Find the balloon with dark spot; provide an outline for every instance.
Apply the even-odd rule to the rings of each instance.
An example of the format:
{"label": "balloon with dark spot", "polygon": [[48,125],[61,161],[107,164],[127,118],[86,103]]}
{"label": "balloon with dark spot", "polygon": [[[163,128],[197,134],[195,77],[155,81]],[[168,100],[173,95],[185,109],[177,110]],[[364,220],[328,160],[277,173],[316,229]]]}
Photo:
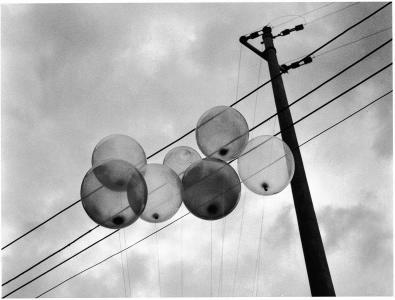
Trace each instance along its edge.
{"label": "balloon with dark spot", "polygon": [[190,147],[186,146],[178,146],[169,151],[166,155],[164,159],[163,164],[167,166],[177,173],[181,180],[183,176],[185,171],[192,163],[201,159],[200,155],[197,151]]}
{"label": "balloon with dark spot", "polygon": [[93,152],[92,157],[92,167],[96,166],[107,160],[112,159],[118,159],[123,160],[128,162],[138,169],[140,173],[147,162],[145,153],[143,149],[137,141],[130,137],[126,135],[118,134],[114,134],[105,137],[97,144]]}
{"label": "balloon with dark spot", "polygon": [[156,223],[166,221],[176,214],[182,203],[182,196],[183,188],[179,177],[173,170],[166,166],[161,164],[147,164],[144,171],[144,177],[147,185],[148,195],[147,203],[144,211],[141,216],[142,219],[148,222]]}
{"label": "balloon with dark spot", "polygon": [[293,155],[288,146],[280,139],[276,137],[267,135],[262,135],[250,140],[247,146],[238,159],[238,172],[241,179],[247,188],[255,193],[263,195],[271,195],[281,192],[289,183],[293,177],[295,166]]}
{"label": "balloon with dark spot", "polygon": [[200,150],[208,157],[217,158],[226,161],[237,158],[248,143],[249,133],[248,125],[242,114],[232,107],[222,106],[218,106],[210,109],[203,114],[198,121],[196,128],[196,139]]}
{"label": "balloon with dark spot", "polygon": [[238,203],[240,195],[241,187],[240,181],[237,174],[233,168],[221,160],[213,158],[205,158],[191,165],[186,171],[182,181],[184,188],[184,194],[183,201],[188,210],[197,217],[207,220],[216,220],[224,217],[231,213]]}
{"label": "balloon with dark spot", "polygon": [[[138,170],[126,161],[114,160],[110,160],[90,169],[84,177],[81,187],[81,200],[83,208],[91,219],[98,224],[105,227],[115,229],[123,228],[131,224],[136,221],[143,211],[147,200],[147,187],[144,178]],[[123,180],[121,185],[127,188],[111,189],[102,183],[98,178],[105,179],[107,175],[105,171],[115,164],[122,165]],[[127,185],[123,184],[126,179]]]}

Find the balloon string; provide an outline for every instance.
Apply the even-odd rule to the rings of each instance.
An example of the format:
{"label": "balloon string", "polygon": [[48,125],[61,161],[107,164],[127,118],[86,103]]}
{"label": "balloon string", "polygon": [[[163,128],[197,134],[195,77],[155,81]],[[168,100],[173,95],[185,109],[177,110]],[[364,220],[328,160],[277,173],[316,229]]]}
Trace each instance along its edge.
{"label": "balloon string", "polygon": [[[129,269],[128,258],[128,250],[125,251],[126,264],[126,268],[128,280],[127,280],[130,293],[127,293],[131,295],[129,296],[132,297],[132,289],[131,278]],[[123,230],[124,245],[126,248],[127,243],[126,236],[126,228],[125,230]]]}
{"label": "balloon string", "polygon": [[184,286],[183,288],[184,283],[183,274],[183,222],[181,219],[180,226],[180,253],[181,251],[180,260],[180,267],[181,291],[181,297],[183,297],[184,291]]}
{"label": "balloon string", "polygon": [[232,291],[232,296],[236,295],[235,294],[235,291],[236,279],[238,271],[239,265],[239,255],[241,243],[241,238],[244,220],[245,206],[246,200],[245,202],[246,193],[246,189],[244,189],[244,191],[242,199],[243,202],[241,220],[240,225],[237,251],[236,256],[236,261],[235,274],[233,278]]}
{"label": "balloon string", "polygon": [[[122,270],[123,281],[124,293],[125,297],[127,297],[126,286],[125,281],[126,281],[125,277],[125,273],[123,261],[123,257],[122,252],[120,257]],[[121,251],[123,249],[121,241],[121,231],[122,230],[118,231],[119,241],[119,247]]]}
{"label": "balloon string", "polygon": [[211,230],[211,236],[210,234],[211,238],[210,247],[211,248],[210,257],[211,268],[210,269],[210,296],[212,296],[212,280],[213,282],[212,277],[212,256],[213,252],[212,237],[213,228],[213,224],[214,223],[210,222]]}
{"label": "balloon string", "polygon": [[[161,284],[160,264],[159,251],[159,239],[158,234],[155,234],[156,239],[157,259],[158,279],[159,293],[159,297],[162,297]],[[154,223],[155,229],[156,232],[157,230],[157,223]]]}

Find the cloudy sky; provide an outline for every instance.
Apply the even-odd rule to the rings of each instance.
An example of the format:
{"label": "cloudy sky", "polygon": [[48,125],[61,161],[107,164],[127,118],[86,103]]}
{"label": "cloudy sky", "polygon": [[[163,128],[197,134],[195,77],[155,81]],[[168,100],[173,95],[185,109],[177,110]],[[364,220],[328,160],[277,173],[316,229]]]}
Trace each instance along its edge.
{"label": "cloudy sky", "polygon": [[[211,107],[230,104],[269,78],[267,64],[237,42],[240,36],[251,32],[270,22],[273,26],[326,4],[317,3],[233,3],[10,5],[2,6],[1,18],[2,52],[1,150],[2,185],[1,189],[2,245],[78,199],[82,180],[90,165],[92,151],[99,140],[110,134],[119,133],[131,136],[141,144],[148,156],[195,126],[200,116]],[[142,243],[71,280],[46,295],[52,297],[197,296],[306,296],[310,294],[290,187],[272,197],[258,196],[242,187],[240,204],[226,219],[210,222],[189,215]],[[392,94],[376,104],[302,147],[301,151],[336,293],[340,296],[393,295],[392,192]],[[2,252],[2,283],[96,225],[79,204]],[[318,19],[351,3],[335,3],[274,29],[274,33],[307,21],[306,29],[275,40],[279,62],[284,62],[308,53],[382,5],[377,2],[357,4],[324,18]],[[386,30],[351,45],[315,58],[313,63],[289,72],[283,77],[289,103],[390,38],[393,30]],[[12,295],[16,297],[34,297],[57,283],[145,236],[166,223],[155,225],[140,220]],[[295,126],[299,144],[393,88],[391,67]],[[291,111],[296,120],[393,60],[390,44],[294,106]],[[244,115],[250,127],[276,112],[269,85],[235,107]],[[112,231],[100,228],[30,272],[3,287],[3,295]],[[392,26],[391,5],[321,51],[325,51]],[[278,132],[278,120],[272,120],[251,133],[251,137]],[[194,134],[176,144],[197,148]],[[148,163],[161,163],[167,150],[150,159]],[[183,207],[171,221],[187,211]]]}

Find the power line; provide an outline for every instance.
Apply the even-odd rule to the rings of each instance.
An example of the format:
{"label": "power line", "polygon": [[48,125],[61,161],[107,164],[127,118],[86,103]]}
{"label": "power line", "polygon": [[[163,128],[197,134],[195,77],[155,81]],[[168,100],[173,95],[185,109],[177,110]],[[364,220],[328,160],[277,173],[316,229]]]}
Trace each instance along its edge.
{"label": "power line", "polygon": [[[371,78],[375,76],[393,64],[390,63],[380,69],[359,82],[337,96],[333,98],[298,120],[294,122],[291,126],[295,125],[309,116],[323,108],[350,91],[357,87]],[[4,298],[12,294],[27,285],[46,274],[79,254],[90,248],[119,230],[119,229],[101,239],[83,249],[72,256],[63,261],[41,274],[19,287],[7,294]],[[240,155],[241,157],[254,149],[261,145],[259,145],[246,152]],[[288,129],[288,127],[283,130],[275,134],[275,136]],[[256,129],[258,125],[250,129],[249,131]],[[234,159],[227,163],[228,165],[237,159]],[[127,249],[122,250],[121,252]]]}
{"label": "power line", "polygon": [[346,29],[332,38],[328,41],[323,44],[307,55],[302,59],[298,61],[299,63],[303,61],[305,58],[310,57],[317,52],[328,45],[341,36],[352,29],[365,21],[380,11],[392,3],[390,2],[387,3],[367,16],[354,24],[350,26]]}
{"label": "power line", "polygon": [[[343,31],[330,40],[319,47],[309,54],[305,56],[305,58],[309,57],[323,48],[353,28],[357,26],[371,17],[383,9],[387,6],[391,4],[391,2],[389,2],[369,15]],[[20,239],[43,225],[63,212],[69,209],[82,200],[83,199],[79,199],[59,212],[33,228],[19,237],[15,239],[11,242],[2,248],[1,250],[3,250]],[[172,142],[163,147],[147,157],[149,159],[181,140],[196,130],[196,128],[193,128]],[[276,78],[276,77],[267,81],[261,85],[229,106],[232,107],[252,94]],[[297,62],[303,62],[304,58]],[[281,74],[277,75],[280,76]]]}
{"label": "power line", "polygon": [[[17,241],[24,237],[45,224],[51,220],[65,211],[69,209],[81,201],[81,199],[79,199],[63,209],[58,212],[49,218],[42,222],[37,225],[28,231],[12,241],[0,249],[3,250],[13,244]],[[87,195],[86,197],[90,196],[92,194],[100,189],[102,187],[99,187]]]}
{"label": "power line", "polygon": [[352,4],[351,4],[337,10],[322,16],[318,17],[317,18],[310,21],[305,24],[306,25],[310,24],[327,17],[340,12],[349,8],[360,3],[361,2],[356,2]]}
{"label": "power line", "polygon": [[[392,39],[389,39],[389,40],[380,45],[356,61],[340,71],[311,90],[289,104],[288,107],[284,108],[285,111],[285,109],[290,107],[303,99],[317,90],[343,73],[357,64],[364,60],[371,55],[392,41]],[[61,251],[62,250],[59,250],[55,252],[57,253],[52,253],[49,257],[45,258],[41,261],[13,278],[7,281],[7,282],[2,285],[4,285],[8,283],[17,278],[42,262],[48,259],[48,258]],[[277,114],[282,112],[282,110],[276,113],[275,113],[250,129],[249,131],[251,131],[262,125],[267,122],[271,119],[275,117]],[[72,241],[74,242],[69,243],[69,245],[75,242],[76,240]],[[61,248],[63,249],[67,247],[68,246]],[[94,229],[90,229],[91,232]]]}
{"label": "power line", "polygon": [[62,251],[71,245],[85,236],[91,232],[101,226],[99,225],[97,225],[86,232],[79,236],[71,242],[61,248],[57,250],[38,262],[33,265],[22,272],[3,283],[2,286],[3,286],[18,278],[40,264],[52,257],[58,253]]}
{"label": "power line", "polygon": [[375,32],[371,34],[369,34],[358,39],[341,45],[337,47],[333,48],[315,55],[316,58],[326,54],[337,50],[341,48],[345,47],[363,40],[376,35],[378,34],[386,31],[392,29],[392,27],[388,27],[381,30]]}
{"label": "power line", "polygon": [[284,17],[293,16],[295,16],[296,17],[289,20],[273,26],[272,28],[275,28],[280,26],[291,22],[295,20],[300,17],[302,17],[302,18],[307,15],[322,9],[326,7],[334,4],[333,1],[332,3],[328,3],[317,8],[311,10],[307,12],[300,15],[292,15],[282,16],[273,20],[268,23],[269,24],[274,21]]}
{"label": "power line", "polygon": [[[325,55],[332,52],[344,47],[351,45],[358,42],[376,35],[386,31],[392,29],[392,27],[387,27],[370,34],[364,36],[355,40],[340,45],[336,47],[312,56],[312,58],[317,58],[321,56]],[[284,62],[284,64],[287,64],[298,60],[305,57],[306,56],[300,56],[298,57]]]}
{"label": "power line", "polygon": [[[111,255],[99,262],[75,274],[37,296],[36,298],[38,298],[49,292],[68,281],[102,263],[124,251],[134,246],[160,231],[168,227],[176,222],[181,219],[190,214],[189,212],[176,219],[170,223],[153,232],[147,236],[134,243],[126,248],[118,252]],[[304,145],[314,139],[331,129],[348,119],[355,115],[386,96],[392,92],[392,89],[361,108],[339,121],[322,131],[307,140],[298,146],[300,147]],[[262,171],[263,170],[259,170],[258,173]],[[300,122],[299,120],[294,123]],[[280,132],[275,135],[278,135],[281,131]]]}

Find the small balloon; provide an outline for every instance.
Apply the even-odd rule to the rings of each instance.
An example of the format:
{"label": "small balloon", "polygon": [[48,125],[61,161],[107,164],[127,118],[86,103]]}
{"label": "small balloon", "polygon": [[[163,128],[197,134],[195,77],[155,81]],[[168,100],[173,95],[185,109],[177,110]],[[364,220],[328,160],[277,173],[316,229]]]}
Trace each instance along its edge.
{"label": "small balloon", "polygon": [[192,148],[187,146],[180,146],[174,148],[167,153],[164,159],[163,164],[167,166],[177,173],[181,180],[184,175],[185,170],[194,162],[200,160],[201,158],[200,154]]}
{"label": "small balloon", "polygon": [[242,114],[232,107],[222,106],[218,106],[212,108],[204,113],[199,120],[196,127],[196,138],[199,149],[208,157],[217,158],[226,161],[237,158],[244,149],[248,142],[249,134],[248,124]]}
{"label": "small balloon", "polygon": [[181,182],[177,174],[167,166],[160,164],[147,164],[145,167],[144,176],[148,190],[148,197],[146,206],[141,216],[142,219],[148,222],[155,223],[166,221],[176,214],[182,203],[182,191],[183,191]]}
{"label": "small balloon", "polygon": [[112,159],[118,159],[123,160],[128,162],[141,171],[147,162],[146,156],[144,151],[140,144],[132,138],[128,136],[119,134],[114,134],[106,137],[101,140],[96,146],[93,152],[92,157],[92,166],[98,165],[107,160]]}
{"label": "small balloon", "polygon": [[295,166],[293,155],[288,145],[275,136],[263,135],[255,138],[250,141],[244,151],[238,159],[238,172],[241,179],[248,189],[249,189],[255,193],[263,195],[271,195],[281,192],[290,182],[294,174]]}
{"label": "small balloon", "polygon": [[216,220],[224,217],[231,213],[237,205],[240,197],[241,186],[239,178],[234,169],[223,161],[218,159],[206,158],[192,164],[186,171],[182,181],[184,188],[184,194],[183,201],[188,210],[197,217],[207,220]]}
{"label": "small balloon", "polygon": [[[123,228],[131,224],[136,221],[143,211],[147,200],[147,187],[144,178],[138,170],[133,166],[125,161],[114,160],[110,160],[91,168],[84,177],[81,187],[81,201],[84,209],[88,215],[93,221],[102,226],[113,229]],[[124,166],[122,170],[123,173],[121,186],[127,186],[124,188],[111,189],[103,185],[98,179],[108,176],[105,171],[109,169],[108,165],[123,163]],[[127,178],[127,184],[124,183],[125,178]]]}

